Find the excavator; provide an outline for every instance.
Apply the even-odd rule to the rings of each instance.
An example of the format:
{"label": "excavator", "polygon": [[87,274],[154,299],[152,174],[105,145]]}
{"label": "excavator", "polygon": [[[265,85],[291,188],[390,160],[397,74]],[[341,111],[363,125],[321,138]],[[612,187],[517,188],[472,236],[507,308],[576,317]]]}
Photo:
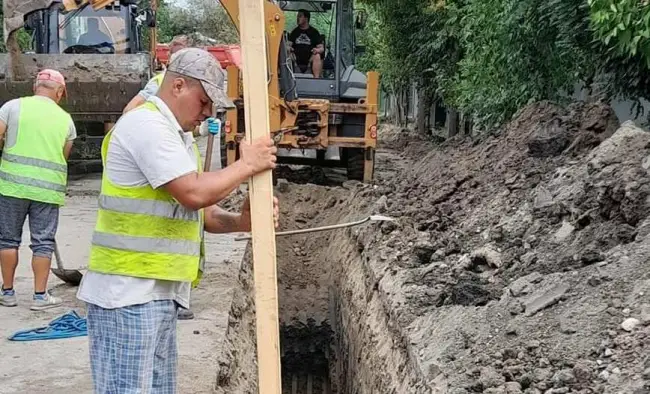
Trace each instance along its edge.
{"label": "excavator", "polygon": [[[287,1],[265,1],[266,38],[269,70],[268,81],[270,121],[270,128],[279,149],[278,162],[290,164],[308,164],[346,168],[348,179],[369,182],[373,180],[378,121],[377,113],[379,75],[373,71],[364,74],[355,68],[356,30],[364,28],[366,13],[354,11],[354,0]],[[318,18],[329,31],[319,31],[324,38],[326,51],[323,57],[323,74],[314,76],[310,70],[304,71],[298,67],[292,55],[287,28],[287,15],[295,15],[298,10],[308,10],[313,21]],[[243,100],[240,69],[232,66],[227,68],[228,93],[237,108],[227,111],[225,125],[225,141],[227,165],[234,163],[238,157],[238,147],[245,135]],[[235,26],[239,31],[239,0],[220,0]]]}
{"label": "excavator", "polygon": [[[71,115],[76,125],[78,133],[70,159],[71,172],[83,173],[101,171],[100,147],[105,133],[121,115],[124,107],[139,91],[153,75],[155,65],[151,55],[152,51],[145,48],[142,39],[144,29],[155,27],[154,12],[150,9],[140,10],[136,0],[106,1],[7,0],[3,1],[5,40],[9,53],[0,55],[0,104],[15,98],[32,94],[33,79],[39,69],[51,67],[62,72],[67,80],[67,98],[61,104]],[[22,27],[31,40],[30,50],[22,54],[15,38]]]}
{"label": "excavator", "polygon": [[[345,168],[349,179],[372,182],[377,141],[378,74],[374,72],[362,73],[355,68],[356,30],[363,28],[365,17],[363,12],[355,12],[352,0],[322,0],[318,1],[265,1],[265,8],[269,73],[268,78],[270,129],[279,148],[279,163],[341,167]],[[0,103],[31,93],[32,79],[38,69],[47,67],[59,69],[68,79],[68,101],[63,105],[72,116],[82,137],[77,141],[70,161],[99,163],[99,148],[105,132],[121,115],[123,108],[151,77],[159,64],[161,49],[156,43],[156,2],[152,1],[152,8],[140,9],[136,0],[4,0],[5,40],[22,26],[31,36],[33,53],[21,53],[7,41],[11,55],[0,55]],[[328,28],[322,33],[326,46],[322,76],[300,71],[291,54],[286,23],[287,15],[294,15],[299,10],[308,10]],[[236,107],[225,114],[222,142],[224,165],[230,165],[238,159],[239,146],[245,135],[242,80],[238,62],[223,54],[233,49],[217,49],[213,53],[227,70],[228,92]],[[239,0],[219,0],[235,26],[239,30]],[[150,48],[144,48],[142,37],[145,28],[150,28]]]}

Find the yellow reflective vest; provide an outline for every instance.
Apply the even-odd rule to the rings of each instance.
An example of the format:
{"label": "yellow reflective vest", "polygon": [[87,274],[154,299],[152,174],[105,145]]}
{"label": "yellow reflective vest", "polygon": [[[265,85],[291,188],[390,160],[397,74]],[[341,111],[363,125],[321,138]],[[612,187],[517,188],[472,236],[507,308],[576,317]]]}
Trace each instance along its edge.
{"label": "yellow reflective vest", "polygon": [[156,82],[156,84],[160,87],[164,78],[165,74],[165,72],[164,71],[159,73],[152,78],[152,80]]}
{"label": "yellow reflective vest", "polygon": [[[63,151],[68,136],[71,117],[55,102],[42,97],[31,96],[20,99],[20,109],[17,130],[8,130],[5,137],[7,142],[4,147],[0,164],[0,195],[64,206],[68,170]],[[10,141],[16,141],[11,146],[7,145]]]}
{"label": "yellow reflective vest", "polygon": [[[102,180],[97,221],[92,240],[89,269],[95,272],[161,280],[192,282],[196,286],[202,274],[204,259],[204,210],[194,211],[186,208],[174,199],[171,194],[162,188],[154,189],[149,185],[132,187],[120,186],[111,182],[104,170]],[[106,135],[102,145],[102,160],[105,166],[107,153],[113,130]],[[201,160],[197,145],[193,144],[198,171],[202,173]],[[147,102],[135,110],[159,110],[153,102]]]}

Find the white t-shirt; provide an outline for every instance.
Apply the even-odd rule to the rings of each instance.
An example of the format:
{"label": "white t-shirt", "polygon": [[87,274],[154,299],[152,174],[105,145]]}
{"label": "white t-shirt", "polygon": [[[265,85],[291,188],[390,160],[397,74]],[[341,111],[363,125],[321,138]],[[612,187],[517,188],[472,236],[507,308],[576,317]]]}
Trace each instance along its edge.
{"label": "white t-shirt", "polygon": [[[150,184],[153,188],[157,188],[175,179],[197,170],[197,164],[193,155],[193,145],[194,139],[192,133],[183,132],[176,119],[164,102],[155,95],[147,100],[156,104],[160,112],[139,109],[133,110],[122,116],[114,128],[110,143],[105,172],[113,183],[123,186],[141,186]],[[108,309],[118,308],[145,303],[156,300],[174,300],[185,308],[189,308],[191,283],[156,280],[106,274],[88,271],[84,276],[77,295],[80,300]]]}
{"label": "white t-shirt", "polygon": [[[212,157],[210,171],[218,170],[222,168],[221,160],[221,135],[217,135],[213,142]],[[151,78],[146,85],[138,94],[139,95],[146,100],[156,95],[159,89],[160,85],[156,82],[155,78]],[[200,135],[204,136],[208,135],[207,126],[208,128],[207,122],[205,121],[200,124]]]}
{"label": "white t-shirt", "polygon": [[[17,130],[19,125],[20,111],[21,107],[20,103],[20,99],[12,99],[4,104],[0,109],[0,120],[7,126],[7,130]],[[76,128],[74,122],[70,120],[68,128],[68,132],[67,141],[69,142],[75,140],[77,136]],[[17,135],[16,133],[11,133],[7,132],[6,137],[5,146],[10,147],[16,144],[15,139]],[[48,97],[38,95],[34,95],[38,99],[48,101],[54,103],[54,101]]]}
{"label": "white t-shirt", "polygon": [[145,100],[150,98],[151,97],[156,95],[158,91],[160,86],[156,80],[154,79],[156,78],[151,78],[142,90],[138,93],[141,97],[145,99]]}

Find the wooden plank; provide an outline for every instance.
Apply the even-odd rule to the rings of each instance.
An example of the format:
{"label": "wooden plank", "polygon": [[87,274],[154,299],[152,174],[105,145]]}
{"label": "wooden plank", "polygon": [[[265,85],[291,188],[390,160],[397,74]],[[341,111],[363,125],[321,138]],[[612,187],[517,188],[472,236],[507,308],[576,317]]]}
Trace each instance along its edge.
{"label": "wooden plank", "polygon": [[[281,394],[281,379],[277,277],[276,249],[273,213],[273,196],[272,171],[267,171],[253,177],[249,183],[252,224],[252,239],[255,289],[256,326],[258,369],[258,393],[263,394]],[[267,51],[265,36],[264,0],[239,0],[240,37],[242,57],[243,94],[246,132],[246,140],[241,143],[247,143],[261,136],[270,135],[269,104],[267,78]]]}

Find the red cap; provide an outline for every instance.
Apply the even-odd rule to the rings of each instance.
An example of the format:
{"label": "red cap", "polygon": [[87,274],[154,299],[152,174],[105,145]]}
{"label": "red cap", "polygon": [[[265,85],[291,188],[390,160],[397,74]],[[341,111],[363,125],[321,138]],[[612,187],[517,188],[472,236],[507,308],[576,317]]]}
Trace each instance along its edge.
{"label": "red cap", "polygon": [[49,80],[60,84],[64,87],[65,87],[65,80],[62,74],[59,72],[55,70],[49,69],[44,69],[37,74],[37,80],[45,81]]}

